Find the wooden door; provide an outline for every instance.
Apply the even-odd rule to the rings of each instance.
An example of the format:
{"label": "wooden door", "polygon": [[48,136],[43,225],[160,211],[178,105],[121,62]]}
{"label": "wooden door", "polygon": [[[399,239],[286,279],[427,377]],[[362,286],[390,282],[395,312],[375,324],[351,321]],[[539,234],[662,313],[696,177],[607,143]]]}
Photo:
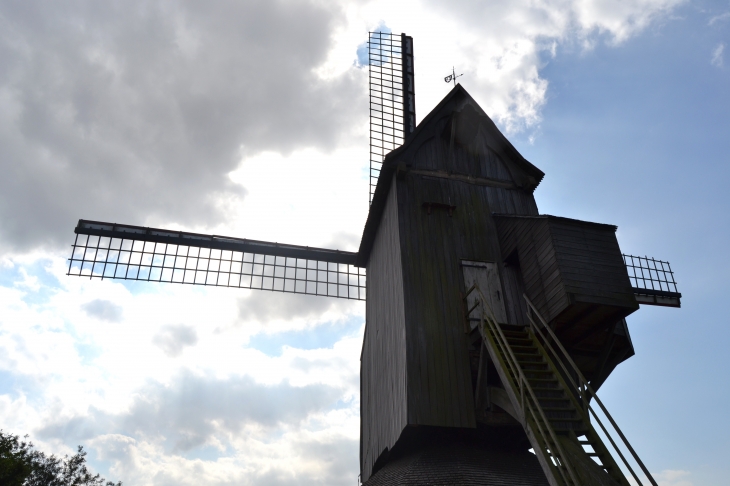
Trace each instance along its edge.
{"label": "wooden door", "polygon": [[[503,324],[507,323],[502,287],[497,264],[494,262],[479,262],[463,260],[461,263],[464,277],[465,289],[468,290],[475,282],[484,296],[498,323]],[[479,298],[478,292],[474,291],[468,295],[467,300],[468,309],[471,309]],[[472,319],[478,317],[478,312],[475,308],[471,315]],[[470,320],[471,329],[475,327],[478,320]]]}

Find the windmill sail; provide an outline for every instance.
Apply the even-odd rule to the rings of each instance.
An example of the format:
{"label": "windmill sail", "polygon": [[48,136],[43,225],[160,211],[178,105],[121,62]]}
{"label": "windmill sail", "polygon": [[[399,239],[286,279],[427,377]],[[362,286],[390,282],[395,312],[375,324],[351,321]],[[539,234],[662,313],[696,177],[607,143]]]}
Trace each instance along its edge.
{"label": "windmill sail", "polygon": [[67,275],[161,282],[256,289],[365,300],[365,269],[355,266],[356,253],[252,240],[91,221],[80,220],[75,230],[76,237]]}
{"label": "windmill sail", "polygon": [[[412,42],[408,36],[373,32],[368,41],[370,86],[370,209],[358,253],[126,225],[79,220],[68,275],[257,289],[366,300],[366,266],[370,277],[361,356],[361,414],[360,467],[364,486],[391,484],[408,474],[430,484],[531,484],[535,485],[630,484],[623,466],[642,484],[616,443],[622,444],[652,484],[656,483],[595,393],[616,367],[635,353],[625,318],[644,304],[680,307],[680,294],[669,262],[620,253],[615,226],[540,214],[533,193],[545,174],[523,157],[464,88],[458,84],[414,130]],[[622,461],[616,461],[593,424],[598,424]],[[602,424],[602,413],[614,429],[614,435]]]}
{"label": "windmill sail", "polygon": [[412,38],[404,34],[395,34],[383,32],[370,32],[368,41],[370,137],[370,163],[369,200],[371,204],[385,155],[402,145],[405,140],[416,128],[415,107],[413,44]]}
{"label": "windmill sail", "polygon": [[646,257],[623,254],[623,258],[636,299],[641,304],[674,307],[681,307],[681,295],[678,291],[674,275],[669,262]]}

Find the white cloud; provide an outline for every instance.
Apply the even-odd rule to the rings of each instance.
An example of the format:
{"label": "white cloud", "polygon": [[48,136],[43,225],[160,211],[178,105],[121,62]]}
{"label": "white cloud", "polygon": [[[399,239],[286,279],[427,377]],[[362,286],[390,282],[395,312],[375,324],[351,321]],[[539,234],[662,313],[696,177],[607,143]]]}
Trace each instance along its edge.
{"label": "white cloud", "polygon": [[[332,346],[316,349],[298,349],[295,341],[284,347],[280,356],[269,356],[249,346],[249,338],[257,333],[308,328],[362,314],[362,303],[345,301],[322,312],[301,311],[296,305],[284,314],[269,316],[270,310],[259,309],[256,317],[240,321],[238,297],[251,291],[146,285],[124,287],[123,283],[64,277],[65,263],[60,258],[38,266],[26,259],[22,263],[36,272],[11,276],[9,286],[0,286],[0,373],[12,377],[13,387],[0,389],[0,420],[8,431],[30,434],[39,447],[52,453],[68,453],[79,443],[112,466],[103,474],[133,484],[231,484],[297,483],[304,477],[323,484],[340,484],[356,476],[359,398],[359,351],[362,329],[356,336],[337,335]],[[122,318],[101,320],[111,304],[124,309]],[[40,288],[14,287],[12,280],[25,281],[32,276]],[[41,303],[33,297],[46,291],[50,281],[55,291]],[[329,460],[312,453],[314,447],[329,451]],[[286,295],[307,308],[306,297]],[[13,259],[4,272],[23,266]]]}
{"label": "white cloud", "polygon": [[714,25],[715,23],[722,22],[728,20],[730,20],[730,12],[724,12],[724,13],[714,16],[708,21],[708,25]]}
{"label": "white cloud", "polygon": [[680,470],[665,470],[660,473],[655,478],[660,486],[693,486],[693,482],[687,478],[692,474],[688,471]]}
{"label": "white cloud", "polygon": [[195,345],[198,341],[197,333],[193,327],[188,325],[167,325],[161,329],[161,331],[153,337],[152,342],[163,350],[168,357],[176,357],[180,355],[185,347],[191,346]]}
{"label": "white cloud", "polygon": [[[104,4],[90,10],[84,3],[8,4],[0,7],[0,170],[0,245],[7,250],[0,261],[0,294],[0,372],[12,378],[0,392],[0,419],[7,430],[29,434],[48,452],[67,453],[79,442],[110,467],[104,474],[129,484],[345,484],[356,479],[359,424],[359,361],[362,325],[356,335],[341,322],[363,322],[364,303],[233,289],[126,283],[66,277],[64,255],[78,217],[160,226],[356,251],[367,212],[367,133],[366,72],[354,66],[356,48],[381,21],[415,38],[418,114],[421,119],[451,88],[442,81],[453,64],[466,75],[460,80],[494,118],[512,131],[537,127],[550,88],[540,71],[548,61],[577,46],[625,42],[681,2],[677,0],[631,0],[624,2],[566,0],[470,2],[425,0],[352,2],[276,0],[201,7],[192,2]],[[251,345],[255,336],[326,330],[332,334],[327,345],[309,349],[300,342],[284,340],[275,356]]]}
{"label": "white cloud", "polygon": [[[604,39],[612,43],[624,42],[680,4],[683,0],[563,0],[478,2],[429,0],[343,2],[278,0],[270,2],[237,2],[204,9],[193,2],[104,4],[89,10],[81,3],[6,4],[0,11],[0,123],[0,143],[3,147],[0,211],[0,244],[17,252],[39,247],[58,248],[64,244],[77,217],[153,225],[177,225],[206,231],[232,225],[231,209],[246,204],[251,187],[272,187],[274,194],[286,194],[290,187],[305,185],[313,195],[327,190],[344,179],[287,179],[283,172],[275,183],[255,178],[234,181],[228,176],[241,170],[249,160],[267,154],[289,155],[342,153],[357,146],[356,165],[361,171],[366,163],[366,72],[354,66],[356,48],[366,38],[366,31],[386,20],[389,26],[414,36],[416,44],[417,100],[419,117],[424,116],[449,89],[442,79],[453,64],[466,74],[461,80],[494,118],[513,132],[538,125],[549,85],[539,72],[547,61],[573,45],[592,45]],[[347,194],[357,194],[360,175],[344,184]],[[310,158],[309,174],[327,174],[326,169]],[[338,199],[336,207],[351,207]]]}
{"label": "white cloud", "polygon": [[116,322],[121,322],[123,315],[123,309],[122,307],[107,300],[101,299],[95,299],[86,303],[81,306],[84,311],[88,315],[103,321]]}
{"label": "white cloud", "polygon": [[[682,470],[671,470],[667,469],[660,472],[652,474],[654,479],[658,484],[660,486],[694,486],[694,483],[687,478],[692,474],[688,471]],[[643,484],[650,483],[645,475],[641,474],[639,476]],[[634,478],[629,478],[629,482],[632,486],[636,486],[638,484]]]}
{"label": "white cloud", "polygon": [[711,65],[718,67],[722,67],[724,64],[724,53],[725,45],[721,42],[713,51],[711,59]]}
{"label": "white cloud", "polygon": [[438,102],[449,88],[442,80],[453,64],[466,75],[459,80],[479,101],[490,115],[512,132],[531,128],[538,124],[547,98],[548,82],[540,76],[540,69],[561,50],[581,46],[588,48],[604,40],[613,45],[623,43],[643,30],[654,21],[667,15],[685,0],[633,0],[618,2],[607,0],[545,0],[537,2],[527,0],[479,2],[460,0],[446,2],[439,0],[412,0],[399,2],[397,7],[383,0],[376,0],[360,4],[352,4],[348,12],[349,25],[363,24],[373,29],[383,17],[390,27],[414,36],[416,60],[417,112],[422,117]]}
{"label": "white cloud", "polygon": [[0,143],[3,147],[0,214],[3,229],[0,245],[16,249],[53,245],[59,247],[76,218],[98,219],[107,218],[151,224],[162,221],[209,227],[226,219],[218,200],[242,199],[246,193],[226,176],[239,165],[242,153],[250,156],[268,149],[285,153],[305,145],[330,150],[344,137],[348,137],[364,113],[363,75],[355,68],[324,80],[313,71],[325,60],[331,44],[330,33],[343,19],[338,2],[276,0],[268,2],[232,2],[205,9],[195,2],[102,4],[88,10],[83,3],[4,4],[0,11],[0,124]]}

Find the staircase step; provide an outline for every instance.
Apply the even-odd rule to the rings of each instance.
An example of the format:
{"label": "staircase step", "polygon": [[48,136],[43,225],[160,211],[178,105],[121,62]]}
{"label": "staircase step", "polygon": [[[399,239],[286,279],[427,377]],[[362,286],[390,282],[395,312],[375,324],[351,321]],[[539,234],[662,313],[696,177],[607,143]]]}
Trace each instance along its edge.
{"label": "staircase step", "polygon": [[553,420],[557,421],[568,420],[580,419],[578,416],[577,418],[575,410],[555,411],[551,411],[543,409],[546,417],[552,422]]}
{"label": "staircase step", "polygon": [[553,430],[554,430],[556,434],[563,434],[572,432],[573,433],[577,433],[582,431],[586,429],[583,428],[578,426],[561,426],[553,424]]}
{"label": "staircase step", "polygon": [[538,376],[544,378],[549,377],[553,377],[554,375],[553,371],[549,369],[527,369],[523,368],[522,370],[525,375],[532,374],[537,377]]}
{"label": "staircase step", "polygon": [[511,346],[512,351],[515,356],[525,356],[527,357],[538,356],[542,357],[537,348],[533,347],[523,346]]}
{"label": "staircase step", "polygon": [[[581,417],[577,416],[576,417],[566,418],[555,421],[558,422],[570,422],[583,423],[583,419]],[[552,419],[551,422],[553,422]]]}
{"label": "staircase step", "polygon": [[552,427],[555,432],[567,432],[571,431],[577,433],[587,430],[585,426],[582,421],[574,422],[567,420],[554,421],[550,421]]}
{"label": "staircase step", "polygon": [[[488,329],[487,334],[483,335],[488,346],[490,341],[496,345],[496,351],[506,368],[499,373],[511,382],[509,386],[517,387],[513,390],[524,403],[515,405],[523,408],[534,434],[548,434],[543,439],[548,444],[555,445],[549,435],[554,434],[559,437],[568,438],[579,445],[588,457],[615,479],[624,480],[619,468],[603,463],[613,464],[613,458],[604,448],[600,438],[592,436],[595,432],[579,406],[574,403],[572,396],[575,392],[569,384],[567,388],[553,367],[553,358],[542,351],[539,339],[530,332],[520,328],[500,325],[500,332]],[[523,388],[524,397],[520,397],[520,376],[524,376],[532,393]],[[564,469],[563,459],[558,457],[558,468]]]}
{"label": "staircase step", "polygon": [[533,391],[538,400],[547,399],[566,399],[564,391],[561,389],[540,389],[533,387]]}
{"label": "staircase step", "polygon": [[534,346],[532,339],[528,338],[511,338],[507,337],[507,340],[510,345],[514,345],[519,346],[519,345],[526,346]]}
{"label": "staircase step", "polygon": [[531,386],[535,385],[540,386],[547,384],[554,383],[554,386],[559,386],[557,381],[552,374],[541,373],[538,371],[528,371],[523,373],[524,375]]}
{"label": "staircase step", "polygon": [[520,363],[520,364],[524,371],[550,371],[547,364],[543,362],[544,363],[536,362],[527,362],[525,363]]}
{"label": "staircase step", "polygon": [[540,406],[544,410],[567,410],[565,409],[576,410],[568,403],[562,403],[564,402],[556,403],[555,402],[549,403],[545,403],[539,396],[536,401],[540,402]]}
{"label": "staircase step", "polygon": [[558,381],[555,377],[551,375],[550,377],[536,378],[538,377],[528,377],[528,381],[533,388],[540,388],[544,387],[549,388],[561,388]]}
{"label": "staircase step", "polygon": [[507,337],[512,336],[524,338],[528,338],[528,334],[526,331],[522,330],[518,330],[502,329],[502,333]]}
{"label": "staircase step", "polygon": [[514,350],[527,350],[530,354],[537,353],[539,349],[532,344],[517,344],[509,343],[510,347]]}
{"label": "staircase step", "polygon": [[537,394],[538,390],[543,393],[548,392],[548,394],[544,396],[537,396],[543,406],[564,407],[572,407],[573,405],[568,396],[564,394],[562,389],[558,389],[561,391],[561,394],[549,393],[550,392],[554,392],[557,390],[552,388],[546,389],[537,389],[534,387],[532,387],[534,392]]}

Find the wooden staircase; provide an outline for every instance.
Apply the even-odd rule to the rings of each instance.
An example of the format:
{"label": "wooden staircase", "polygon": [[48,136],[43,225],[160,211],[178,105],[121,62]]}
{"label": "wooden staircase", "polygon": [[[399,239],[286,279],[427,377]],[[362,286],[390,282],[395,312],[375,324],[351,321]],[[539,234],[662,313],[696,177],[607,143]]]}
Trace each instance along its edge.
{"label": "wooden staircase", "polygon": [[[547,462],[551,462],[554,468],[560,468],[559,477],[566,476],[564,484],[619,484],[625,486],[629,484],[587,419],[580,404],[573,395],[557,371],[551,364],[539,343],[528,330],[509,330],[503,329],[502,332],[522,372],[533,392],[539,407],[544,414],[544,418],[539,414],[532,420],[528,420],[526,425],[532,429],[535,437],[535,430],[551,428],[562,449],[568,448],[567,443],[574,444],[573,451],[583,451],[589,460],[593,458],[599,459],[594,464],[586,463],[579,467],[573,464],[573,474],[579,482],[572,481],[567,463],[576,461],[563,460],[559,452],[546,448]],[[500,355],[498,359],[504,362],[509,358],[499,346],[492,346]],[[580,480],[586,476],[586,471],[591,476],[598,476],[593,483],[585,483]],[[491,331],[491,342],[500,338]],[[513,384],[518,381],[517,377],[510,371]],[[601,477],[601,473],[605,473],[611,479]],[[563,451],[565,455],[569,455],[569,451]]]}
{"label": "wooden staircase", "polygon": [[594,428],[591,420],[592,416],[634,479],[636,485],[642,483],[591,405],[591,398],[597,403],[651,484],[657,485],[603,405],[595,394],[560,343],[528,299],[530,326],[524,328],[497,324],[485,298],[480,294],[481,310],[479,331],[499,375],[512,412],[522,424],[550,484],[554,486],[572,485],[627,486],[631,484]]}

